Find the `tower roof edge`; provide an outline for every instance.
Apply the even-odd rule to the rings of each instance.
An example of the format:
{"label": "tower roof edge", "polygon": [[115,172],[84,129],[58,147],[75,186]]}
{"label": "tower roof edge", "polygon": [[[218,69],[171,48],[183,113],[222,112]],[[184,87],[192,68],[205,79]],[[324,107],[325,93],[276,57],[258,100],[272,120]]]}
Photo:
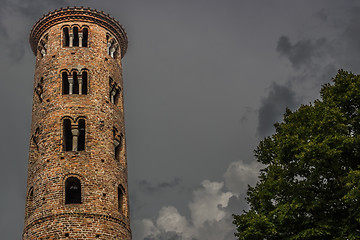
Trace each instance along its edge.
{"label": "tower roof edge", "polygon": [[104,13],[104,12],[89,8],[79,7],[68,7],[66,8],[61,8],[50,12],[39,19],[34,25],[30,32],[29,41],[33,52],[36,56],[37,49],[37,45],[42,35],[51,27],[55,25],[63,22],[76,21],[88,22],[97,24],[103,27],[111,32],[117,39],[120,43],[121,47],[121,56],[123,57],[127,51],[128,41],[127,35],[124,28],[119,22],[109,15]]}

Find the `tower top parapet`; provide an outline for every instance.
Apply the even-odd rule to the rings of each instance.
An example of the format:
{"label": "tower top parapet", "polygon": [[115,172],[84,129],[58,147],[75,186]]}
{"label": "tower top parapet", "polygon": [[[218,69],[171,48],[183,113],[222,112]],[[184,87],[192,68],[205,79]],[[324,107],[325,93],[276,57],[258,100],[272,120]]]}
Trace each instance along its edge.
{"label": "tower top parapet", "polygon": [[79,7],[69,7],[65,8],[62,8],[52,11],[45,15],[36,22],[31,31],[29,39],[30,44],[35,56],[37,51],[37,45],[42,35],[51,27],[57,24],[65,22],[78,21],[93,23],[103,27],[108,30],[116,37],[119,42],[121,46],[121,56],[123,57],[127,51],[128,41],[127,35],[124,29],[120,23],[108,14],[105,14],[104,12],[89,8]]}

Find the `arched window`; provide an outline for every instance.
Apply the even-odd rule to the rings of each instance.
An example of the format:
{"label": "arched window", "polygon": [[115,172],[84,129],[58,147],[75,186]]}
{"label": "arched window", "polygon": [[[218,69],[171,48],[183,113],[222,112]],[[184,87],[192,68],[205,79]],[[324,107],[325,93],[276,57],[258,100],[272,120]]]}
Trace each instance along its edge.
{"label": "arched window", "polygon": [[118,134],[118,132],[116,128],[114,128],[113,131],[114,150],[114,158],[119,161],[120,161],[121,156],[120,152],[121,153],[123,141],[123,135],[122,133]]}
{"label": "arched window", "polygon": [[118,102],[120,95],[121,88],[115,83],[111,77],[109,77],[110,93],[108,94],[110,94],[109,98],[110,96],[110,101],[116,105],[118,104]]}
{"label": "arched window", "polygon": [[43,98],[42,100],[43,88],[43,76],[38,83],[35,89],[35,91],[38,97],[40,102],[42,102]]}
{"label": "arched window", "polygon": [[62,91],[64,95],[69,94],[70,90],[69,92],[70,89],[68,75],[68,73],[64,71],[63,73],[62,71],[62,79],[63,91]]}
{"label": "arched window", "polygon": [[87,87],[88,79],[88,75],[87,71],[83,70],[85,71],[82,71],[81,78],[81,85],[79,81],[79,89],[81,90],[80,94],[86,95],[87,93]]}
{"label": "arched window", "polygon": [[83,34],[82,39],[82,47],[88,47],[88,30],[85,26],[82,31],[82,36]]}
{"label": "arched window", "polygon": [[73,71],[72,77],[73,81],[72,92],[72,94],[79,94],[79,86],[78,75],[76,71]]}
{"label": "arched window", "polygon": [[125,195],[125,191],[122,185],[120,184],[118,187],[118,211],[123,214],[124,214],[124,206],[125,200],[124,202]]}
{"label": "arched window", "polygon": [[69,47],[69,41],[70,43],[69,38],[69,29],[70,28],[67,27],[63,28],[63,46],[65,47]]}
{"label": "arched window", "polygon": [[66,151],[72,151],[73,149],[73,137],[71,129],[71,120],[69,119],[64,119],[63,122],[63,143],[64,141],[63,149]]}
{"label": "arched window", "polygon": [[81,184],[79,179],[75,177],[70,177],[66,179],[65,184],[65,204],[80,204],[81,202]]}
{"label": "arched window", "polygon": [[78,131],[79,129],[78,144],[77,149],[78,151],[82,151],[85,150],[85,121],[84,119],[80,119],[78,122]]}
{"label": "arched window", "polygon": [[79,46],[79,32],[78,27],[74,26],[76,27],[73,27],[73,46]]}
{"label": "arched window", "polygon": [[118,50],[119,46],[117,42],[114,37],[112,37],[108,34],[106,35],[107,43],[107,51],[108,53],[112,58],[116,58],[118,54]]}

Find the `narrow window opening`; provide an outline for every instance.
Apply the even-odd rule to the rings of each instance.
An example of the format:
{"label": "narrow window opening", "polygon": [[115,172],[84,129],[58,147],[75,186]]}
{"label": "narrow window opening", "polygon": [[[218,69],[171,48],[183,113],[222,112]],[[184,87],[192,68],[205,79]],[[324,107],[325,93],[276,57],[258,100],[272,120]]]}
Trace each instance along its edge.
{"label": "narrow window opening", "polygon": [[111,37],[108,35],[106,35],[107,43],[107,52],[112,58],[116,58],[117,54],[118,47],[117,40],[116,42],[115,38]]}
{"label": "narrow window opening", "polygon": [[78,123],[79,134],[78,141],[78,145],[77,150],[80,151],[86,150],[85,149],[85,121],[84,119],[80,119]]}
{"label": "narrow window opening", "polygon": [[38,146],[40,131],[39,127],[37,127],[33,136],[32,137],[33,144],[35,145],[37,151],[39,151],[39,146]]}
{"label": "narrow window opening", "polygon": [[66,26],[66,28],[63,28],[63,46],[65,47],[69,47],[69,30]]}
{"label": "narrow window opening", "polygon": [[73,27],[73,46],[79,46],[79,34],[78,27]]}
{"label": "narrow window opening", "polygon": [[78,76],[76,71],[74,71],[73,74],[73,89],[72,93],[75,94],[79,94],[79,85]]}
{"label": "narrow window opening", "polygon": [[63,131],[64,149],[66,151],[71,151],[73,150],[72,146],[73,138],[71,128],[71,123],[70,119],[64,119],[63,124]]}
{"label": "narrow window opening", "polygon": [[121,88],[117,89],[116,88],[116,92],[114,98],[114,104],[117,105],[118,105],[120,95],[121,89]]}
{"label": "narrow window opening", "polygon": [[83,71],[82,74],[82,84],[81,88],[82,90],[82,94],[86,95],[87,93],[87,88],[88,76],[87,71]]}
{"label": "narrow window opening", "polygon": [[67,72],[62,72],[62,77],[63,89],[63,93],[64,95],[69,94],[69,83],[68,76]]}
{"label": "narrow window opening", "polygon": [[37,85],[35,91],[38,97],[40,102],[44,101],[43,100],[43,95],[42,97],[43,91],[43,78],[41,78],[41,79]]}
{"label": "narrow window opening", "polygon": [[87,28],[83,28],[82,32],[83,34],[82,43],[82,47],[88,47],[88,30]]}
{"label": "narrow window opening", "polygon": [[65,185],[65,204],[80,204],[81,202],[81,184],[79,179],[75,177],[70,177],[66,180]]}
{"label": "narrow window opening", "polygon": [[117,131],[114,127],[113,134],[114,132],[114,158],[118,161],[120,162],[121,157],[121,153],[123,141],[123,134],[117,135]]}
{"label": "narrow window opening", "polygon": [[124,197],[125,193],[124,195],[125,192],[123,186],[120,184],[118,187],[118,211],[123,214],[123,210],[124,210],[123,206],[124,202]]}

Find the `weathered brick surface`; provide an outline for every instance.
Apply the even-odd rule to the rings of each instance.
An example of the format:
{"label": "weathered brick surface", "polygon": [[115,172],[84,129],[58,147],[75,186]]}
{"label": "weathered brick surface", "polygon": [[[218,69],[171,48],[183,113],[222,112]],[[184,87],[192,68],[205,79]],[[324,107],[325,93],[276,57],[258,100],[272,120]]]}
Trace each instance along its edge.
{"label": "weathered brick surface", "polygon": [[[126,44],[123,39],[119,39],[119,31],[96,21],[101,18],[118,27],[118,23],[107,15],[94,10],[78,8],[56,10],[40,19],[37,25],[47,23],[46,27],[35,35],[33,30],[30,41],[36,54],[36,67],[35,71],[30,150],[28,169],[28,192],[23,239],[131,239],[128,196],[126,150],[122,92],[117,106],[110,102],[109,76],[123,89],[122,78],[121,52],[114,59],[107,53],[107,34],[115,36],[119,44]],[[62,122],[64,117],[69,117],[75,123],[79,117],[84,118],[86,123],[85,134],[85,151],[64,151],[63,147],[64,143]],[[88,73],[88,95],[63,95],[61,70],[81,70],[86,69]],[[63,47],[63,41],[62,26],[87,26],[89,32],[88,47]],[[82,204],[65,204],[65,180],[70,176],[76,176],[81,182]],[[120,155],[120,161],[114,159],[113,127],[124,135],[123,145]],[[119,211],[118,200],[118,187],[120,183],[124,187],[125,193],[122,212]],[[40,50],[34,49],[34,41],[39,45],[41,40],[47,35],[46,46],[46,53],[43,57]],[[60,20],[52,22],[48,20],[58,16],[63,16]],[[126,46],[121,46],[122,55],[126,53]],[[41,95],[35,92],[41,84]],[[32,188],[33,195],[29,196]]]}

